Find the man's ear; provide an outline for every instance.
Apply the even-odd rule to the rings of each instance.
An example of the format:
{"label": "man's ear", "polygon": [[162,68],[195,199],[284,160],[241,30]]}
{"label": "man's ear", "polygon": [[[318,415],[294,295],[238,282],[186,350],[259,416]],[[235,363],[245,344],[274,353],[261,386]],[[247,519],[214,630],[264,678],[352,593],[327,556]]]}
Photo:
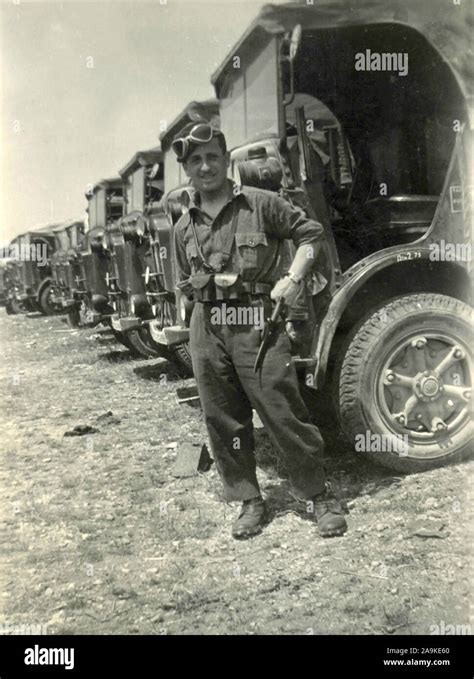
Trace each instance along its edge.
{"label": "man's ear", "polygon": [[228,150],[225,155],[226,167],[229,168],[231,163],[231,160],[230,153]]}

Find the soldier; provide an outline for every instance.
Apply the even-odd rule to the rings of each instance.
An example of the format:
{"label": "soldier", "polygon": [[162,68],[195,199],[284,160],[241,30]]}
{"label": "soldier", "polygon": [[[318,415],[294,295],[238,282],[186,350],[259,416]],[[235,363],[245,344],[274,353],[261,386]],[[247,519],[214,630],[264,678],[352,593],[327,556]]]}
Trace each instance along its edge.
{"label": "soldier", "polygon": [[[322,536],[342,535],[347,528],[343,511],[326,480],[322,459],[323,441],[318,428],[311,422],[300,392],[295,368],[290,359],[291,342],[284,331],[273,334],[259,373],[253,369],[261,340],[259,320],[263,307],[266,317],[271,314],[272,300],[283,298],[289,307],[294,303],[303,279],[311,267],[323,236],[322,226],[272,192],[234,184],[226,175],[231,161],[223,133],[206,124],[190,123],[173,142],[173,149],[191,182],[189,212],[180,218],[175,229],[175,249],[178,287],[195,302],[190,324],[190,341],[193,367],[212,450],[227,501],[243,501],[242,509],[232,528],[233,538],[247,538],[260,532],[267,519],[266,507],[257,482],[252,417],[252,407],[256,410],[287,469],[294,495],[308,503]],[[289,271],[282,278],[279,264],[285,239],[292,239],[297,251]]]}

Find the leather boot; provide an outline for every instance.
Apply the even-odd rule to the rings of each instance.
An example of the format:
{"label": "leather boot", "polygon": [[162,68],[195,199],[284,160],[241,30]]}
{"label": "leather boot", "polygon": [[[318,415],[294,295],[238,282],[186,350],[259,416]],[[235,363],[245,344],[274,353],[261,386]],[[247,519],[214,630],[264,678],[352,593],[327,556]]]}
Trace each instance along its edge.
{"label": "leather boot", "polygon": [[319,531],[322,537],[328,537],[342,535],[347,529],[347,524],[344,515],[344,511],[340,503],[334,494],[332,490],[329,482],[326,482],[326,486],[323,492],[312,498],[314,516],[317,522]]}
{"label": "leather boot", "polygon": [[241,510],[239,517],[235,520],[232,526],[232,536],[237,539],[245,539],[260,533],[267,517],[266,506],[263,498],[259,497],[244,501]]}

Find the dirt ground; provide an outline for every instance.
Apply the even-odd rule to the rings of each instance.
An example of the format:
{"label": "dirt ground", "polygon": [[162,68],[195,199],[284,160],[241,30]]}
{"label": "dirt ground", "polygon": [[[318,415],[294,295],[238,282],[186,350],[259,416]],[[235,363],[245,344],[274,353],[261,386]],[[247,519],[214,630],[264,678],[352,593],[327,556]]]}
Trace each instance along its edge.
{"label": "dirt ground", "polygon": [[[170,475],[182,441],[206,442],[206,433],[199,408],[176,404],[176,388],[194,384],[181,379],[173,366],[162,360],[135,360],[105,332],[68,329],[61,317],[9,316],[0,311],[2,361],[0,369],[3,426],[1,444],[1,504],[5,527],[2,539],[0,620],[7,625],[45,625],[48,634],[413,634],[431,634],[439,625],[471,625],[469,572],[472,517],[467,483],[473,462],[404,477],[373,466],[352,451],[339,433],[317,418],[327,440],[327,468],[334,487],[347,506],[349,531],[343,538],[324,539],[286,489],[286,481],[278,476],[275,454],[262,428],[256,431],[261,483],[273,516],[262,536],[239,543],[230,537],[230,524],[239,507],[223,502],[215,468],[190,479],[178,479]],[[78,437],[63,436],[77,424],[92,426],[99,431]]]}

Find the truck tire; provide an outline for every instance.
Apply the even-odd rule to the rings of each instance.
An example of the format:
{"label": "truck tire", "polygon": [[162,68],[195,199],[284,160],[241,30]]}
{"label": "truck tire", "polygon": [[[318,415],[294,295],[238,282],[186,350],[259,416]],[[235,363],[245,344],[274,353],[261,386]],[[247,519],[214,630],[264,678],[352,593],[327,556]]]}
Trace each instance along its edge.
{"label": "truck tire", "polygon": [[192,363],[189,342],[185,342],[182,344],[168,348],[166,345],[159,342],[153,337],[153,331],[151,327],[147,325],[149,342],[159,353],[164,358],[175,364],[179,369],[180,375],[184,378],[191,377],[193,374]]}
{"label": "truck tire", "polygon": [[186,342],[173,348],[172,353],[172,358],[174,362],[178,365],[181,370],[183,377],[192,377],[193,371],[191,355],[189,342]]}
{"label": "truck tire", "polygon": [[43,289],[40,294],[39,299],[39,309],[43,315],[53,315],[59,313],[60,309],[52,303],[51,299],[52,287],[48,283]]}
{"label": "truck tire", "polygon": [[152,340],[148,326],[145,325],[135,330],[129,331],[129,337],[135,347],[144,358],[150,358],[167,357],[160,346],[158,345]]}
{"label": "truck tire", "polygon": [[473,425],[470,417],[472,368],[472,309],[461,301],[441,294],[421,293],[397,298],[374,311],[356,327],[348,341],[335,374],[338,413],[341,426],[355,451],[384,467],[403,472],[419,472],[459,461],[472,453]]}
{"label": "truck tire", "polygon": [[133,343],[129,333],[122,332],[117,330],[110,326],[111,329],[114,336],[118,342],[127,348],[134,357],[140,358],[143,356]]}

